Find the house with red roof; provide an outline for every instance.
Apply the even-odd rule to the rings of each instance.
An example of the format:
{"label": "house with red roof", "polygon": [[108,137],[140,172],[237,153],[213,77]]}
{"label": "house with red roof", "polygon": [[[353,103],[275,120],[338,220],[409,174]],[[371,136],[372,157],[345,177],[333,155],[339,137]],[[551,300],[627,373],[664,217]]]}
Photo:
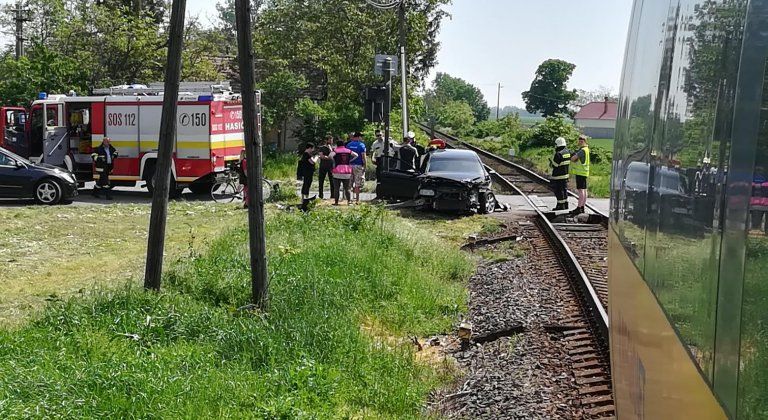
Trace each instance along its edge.
{"label": "house with red roof", "polygon": [[584,134],[593,138],[614,138],[618,103],[607,99],[603,101],[597,102],[591,102],[583,106],[574,117],[576,127]]}

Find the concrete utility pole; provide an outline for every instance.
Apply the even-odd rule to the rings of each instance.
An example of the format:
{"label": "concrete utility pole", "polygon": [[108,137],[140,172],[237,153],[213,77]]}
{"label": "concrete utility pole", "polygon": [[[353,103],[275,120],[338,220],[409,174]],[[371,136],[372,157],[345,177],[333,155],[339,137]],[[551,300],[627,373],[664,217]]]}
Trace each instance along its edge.
{"label": "concrete utility pole", "polygon": [[23,46],[25,39],[23,35],[23,24],[31,19],[28,18],[28,10],[22,8],[22,2],[17,0],[14,19],[16,28],[15,31],[15,56],[16,60],[20,59],[24,54],[24,46]]}
{"label": "concrete utility pole", "polygon": [[399,35],[400,53],[401,91],[401,102],[403,126],[403,136],[406,136],[409,128],[409,122],[407,90],[406,43],[406,20],[405,1],[401,0],[398,7],[398,17]]}
{"label": "concrete utility pole", "polygon": [[383,64],[383,71],[386,78],[386,96],[384,108],[385,139],[384,148],[383,163],[386,170],[390,169],[389,153],[390,145],[390,133],[391,129],[390,124],[390,113],[392,101],[392,73],[393,71],[391,58],[386,58]]}
{"label": "concrete utility pole", "polygon": [[262,308],[266,306],[268,298],[268,279],[266,253],[266,241],[264,225],[263,195],[262,144],[260,125],[260,116],[256,101],[258,94],[255,90],[255,71],[252,44],[251,11],[251,0],[235,0],[236,24],[238,48],[238,59],[241,82],[243,109],[244,135],[247,165],[248,211],[251,278],[252,284],[252,301],[254,305]]}
{"label": "concrete utility pole", "polygon": [[497,103],[496,118],[497,122],[499,120],[500,104],[500,91],[502,87],[501,83],[498,84],[497,99]]}
{"label": "concrete utility pole", "polygon": [[151,211],[146,262],[144,287],[148,289],[159,290],[161,285],[161,281],[165,233],[167,217],[172,158],[176,134],[178,94],[181,73],[185,10],[186,0],[173,0],[170,22],[170,34],[164,86],[162,111],[159,138],[158,155],[154,175],[154,191]]}

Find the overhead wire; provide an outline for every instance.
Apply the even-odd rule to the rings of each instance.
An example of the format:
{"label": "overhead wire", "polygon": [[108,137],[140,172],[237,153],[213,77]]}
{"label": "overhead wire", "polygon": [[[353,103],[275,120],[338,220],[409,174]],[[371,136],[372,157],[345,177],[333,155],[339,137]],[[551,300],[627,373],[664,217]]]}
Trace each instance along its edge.
{"label": "overhead wire", "polygon": [[393,8],[399,6],[402,0],[395,0],[388,3],[380,3],[373,0],[365,0],[366,3],[371,6],[381,10],[388,10]]}

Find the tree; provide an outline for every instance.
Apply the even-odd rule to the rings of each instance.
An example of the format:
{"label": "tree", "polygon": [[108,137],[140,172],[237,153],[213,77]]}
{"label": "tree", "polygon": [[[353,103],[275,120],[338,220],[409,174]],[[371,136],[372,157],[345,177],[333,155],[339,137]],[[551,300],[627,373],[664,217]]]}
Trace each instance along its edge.
{"label": "tree", "polygon": [[571,106],[576,107],[580,107],[592,102],[603,102],[607,97],[609,101],[618,101],[618,96],[612,88],[600,85],[596,89],[588,91],[581,89],[576,89],[577,98],[571,102]]}
{"label": "tree", "polygon": [[526,110],[531,113],[540,113],[545,117],[561,114],[568,115],[573,115],[567,106],[578,97],[575,90],[567,90],[566,86],[576,66],[563,60],[551,59],[543,62],[538,68],[534,79],[529,90],[522,93],[523,98],[526,104]]}
{"label": "tree", "polygon": [[[341,126],[341,122],[351,125],[343,127],[344,131],[359,129],[362,112],[361,90],[365,86],[381,82],[373,73],[373,58],[376,53],[397,53],[397,16],[391,11],[381,11],[362,1],[332,0],[305,1],[301,0],[265,0],[259,14],[254,33],[254,43],[257,56],[266,60],[284,62],[283,70],[316,67],[326,74],[327,98],[321,105],[328,118],[340,118],[329,126]],[[420,85],[436,61],[436,54],[438,46],[437,33],[445,13],[441,8],[449,0],[409,0],[407,6],[406,46],[408,50],[409,85],[413,87]],[[398,103],[398,90],[394,91],[393,103]]]}
{"label": "tree", "polygon": [[40,44],[36,44],[29,49],[28,55],[17,60],[8,52],[0,61],[0,100],[7,105],[28,105],[30,101],[36,98],[39,92],[68,92],[72,90],[82,94],[87,92],[87,74],[77,61],[51,50]]}
{"label": "tree", "polygon": [[281,130],[281,141],[284,143],[278,145],[281,149],[284,148],[285,135],[285,125],[287,121],[296,111],[296,105],[300,97],[300,90],[307,88],[307,81],[302,75],[298,75],[290,71],[283,70],[273,74],[258,85],[259,89],[263,90],[262,105],[264,106],[263,113],[265,120],[265,125]]}
{"label": "tree", "polygon": [[466,102],[471,108],[476,121],[481,121],[487,120],[490,113],[490,109],[481,91],[476,87],[460,78],[453,77],[446,73],[442,73],[438,72],[433,83],[433,93],[439,102],[446,103],[452,101],[461,101]]}
{"label": "tree", "polygon": [[438,122],[442,125],[457,130],[461,130],[467,128],[475,123],[475,119],[472,108],[465,101],[450,101],[441,106],[438,112]]}

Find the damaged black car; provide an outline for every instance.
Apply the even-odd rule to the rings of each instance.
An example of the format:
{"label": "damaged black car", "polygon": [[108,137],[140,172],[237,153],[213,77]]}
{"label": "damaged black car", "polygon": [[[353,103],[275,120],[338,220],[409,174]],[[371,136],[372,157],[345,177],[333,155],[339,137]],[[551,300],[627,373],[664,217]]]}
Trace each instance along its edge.
{"label": "damaged black car", "polygon": [[405,166],[395,158],[390,165],[390,169],[381,171],[377,183],[377,197],[392,201],[399,200],[412,200],[413,206],[442,211],[489,213],[494,211],[499,206],[491,188],[491,175],[486,169],[475,152],[467,150],[449,149],[431,151],[420,158],[419,167],[415,170]]}

